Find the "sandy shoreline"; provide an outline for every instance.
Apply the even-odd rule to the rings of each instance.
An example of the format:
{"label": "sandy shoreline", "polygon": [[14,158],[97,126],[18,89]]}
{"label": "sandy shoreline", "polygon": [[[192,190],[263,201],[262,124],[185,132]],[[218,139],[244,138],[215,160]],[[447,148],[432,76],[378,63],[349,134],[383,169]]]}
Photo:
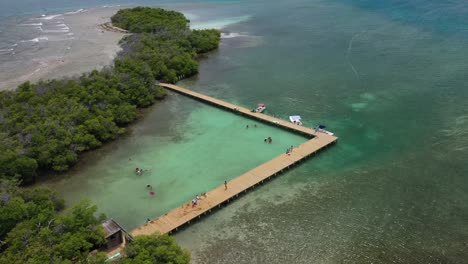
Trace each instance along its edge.
{"label": "sandy shoreline", "polygon": [[3,60],[0,66],[0,90],[11,90],[16,88],[20,84],[28,80],[33,82],[43,79],[50,79],[76,75],[96,69],[100,69],[111,64],[117,53],[120,49],[118,42],[125,34],[116,30],[107,30],[101,25],[110,21],[110,17],[118,11],[121,7],[98,7],[78,12],[70,12],[54,17],[32,18],[31,20],[52,22],[63,25],[69,29],[66,34],[68,38],[56,40],[54,39],[65,34],[60,35],[51,30],[49,34],[43,33],[45,30],[41,29],[41,34],[37,43],[28,44],[32,47],[26,47],[24,52],[10,55],[10,60]]}
{"label": "sandy shoreline", "polygon": [[[112,27],[110,23],[110,17],[120,9],[132,6],[109,6],[107,7],[97,7],[58,14],[53,14],[45,16],[39,16],[13,21],[8,21],[8,34],[0,34],[0,43],[4,41],[11,44],[0,49],[0,90],[14,90],[20,84],[27,81],[36,82],[40,80],[44,80],[74,76],[110,65],[117,54],[121,49],[117,42],[126,34],[124,30]],[[222,29],[226,27],[250,19],[248,15],[239,16],[211,17],[205,6],[200,7],[188,6],[190,7],[171,6],[166,8],[175,10],[183,13],[192,20],[190,26],[195,29],[213,28]],[[248,48],[262,44],[260,37],[241,33],[227,31],[221,35],[224,45],[237,48]]]}

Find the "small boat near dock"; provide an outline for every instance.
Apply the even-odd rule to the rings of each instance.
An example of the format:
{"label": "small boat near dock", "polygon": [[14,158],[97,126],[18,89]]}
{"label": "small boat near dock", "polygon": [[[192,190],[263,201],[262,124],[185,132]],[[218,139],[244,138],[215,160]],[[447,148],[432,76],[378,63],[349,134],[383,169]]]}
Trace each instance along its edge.
{"label": "small boat near dock", "polygon": [[335,134],[333,133],[324,129],[327,127],[323,125],[318,125],[315,129],[315,131],[327,134],[332,136]]}
{"label": "small boat near dock", "polygon": [[266,105],[263,103],[259,103],[257,106],[257,108],[252,110],[252,112],[262,113],[266,108]]}
{"label": "small boat near dock", "polygon": [[302,126],[301,117],[299,116],[289,116],[290,121],[295,124],[300,125]]}

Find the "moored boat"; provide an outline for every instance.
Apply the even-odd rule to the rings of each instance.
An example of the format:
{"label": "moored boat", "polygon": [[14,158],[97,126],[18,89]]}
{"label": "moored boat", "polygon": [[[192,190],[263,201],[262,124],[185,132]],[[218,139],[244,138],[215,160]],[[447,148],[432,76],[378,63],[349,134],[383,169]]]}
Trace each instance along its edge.
{"label": "moored boat", "polygon": [[290,121],[293,123],[298,125],[302,125],[301,118],[300,116],[289,116]]}
{"label": "moored boat", "polygon": [[253,112],[256,112],[261,113],[266,109],[266,105],[262,103],[259,103],[256,109],[253,110]]}
{"label": "moored boat", "polygon": [[334,135],[334,133],[333,133],[324,129],[327,127],[323,125],[319,125],[314,129],[318,132],[324,133],[330,135]]}

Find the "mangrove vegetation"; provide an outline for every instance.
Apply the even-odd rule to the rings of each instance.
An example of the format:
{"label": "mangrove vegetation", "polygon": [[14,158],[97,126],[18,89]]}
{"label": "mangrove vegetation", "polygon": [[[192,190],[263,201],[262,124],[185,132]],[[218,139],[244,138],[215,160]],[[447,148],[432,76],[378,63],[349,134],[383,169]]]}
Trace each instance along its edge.
{"label": "mangrove vegetation", "polygon": [[189,30],[189,21],[181,13],[155,8],[138,7],[119,11],[111,19],[114,25],[128,30],[133,33],[123,38],[120,43],[122,50],[114,60],[114,64],[99,71],[95,70],[77,77],[40,81],[36,83],[25,82],[14,91],[0,91],[0,178],[18,178],[24,183],[32,182],[39,175],[52,171],[65,171],[78,161],[80,153],[94,149],[124,133],[126,126],[137,118],[137,109],[149,106],[165,96],[165,90],[155,84],[155,80],[173,83],[183,78],[195,75],[198,71],[197,55],[217,49],[220,39],[220,32],[216,30]]}

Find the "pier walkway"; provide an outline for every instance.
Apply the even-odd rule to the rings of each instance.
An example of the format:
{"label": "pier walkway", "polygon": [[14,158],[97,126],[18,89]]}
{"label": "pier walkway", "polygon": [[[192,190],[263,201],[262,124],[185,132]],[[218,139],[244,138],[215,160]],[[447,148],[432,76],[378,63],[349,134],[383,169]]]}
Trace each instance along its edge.
{"label": "pier walkway", "polygon": [[[158,85],[166,88],[205,102],[245,115],[254,119],[260,120],[289,130],[300,133],[304,134],[310,137],[314,137],[315,133],[315,130],[302,126],[297,125],[290,122],[261,113],[251,112],[251,109],[249,109],[239,106],[205,95],[175,85],[164,83],[160,83]],[[338,138],[323,133],[319,133],[324,135],[323,139],[335,141]]]}
{"label": "pier walkway", "polygon": [[228,182],[226,190],[223,182],[216,188],[208,192],[206,197],[201,196],[197,206],[192,207],[191,201],[137,228],[130,233],[134,236],[158,233],[170,233],[185,225],[227,202],[275,175],[285,170],[306,158],[316,153],[322,149],[336,142],[338,138],[324,133],[319,133],[315,134],[315,130],[301,126],[273,117],[264,114],[252,112],[248,109],[211,97],[171,84],[161,83],[159,85],[169,89],[189,96],[230,110],[235,112],[297,132],[308,135],[311,139],[293,149],[293,151],[289,154],[284,153],[263,164]]}

